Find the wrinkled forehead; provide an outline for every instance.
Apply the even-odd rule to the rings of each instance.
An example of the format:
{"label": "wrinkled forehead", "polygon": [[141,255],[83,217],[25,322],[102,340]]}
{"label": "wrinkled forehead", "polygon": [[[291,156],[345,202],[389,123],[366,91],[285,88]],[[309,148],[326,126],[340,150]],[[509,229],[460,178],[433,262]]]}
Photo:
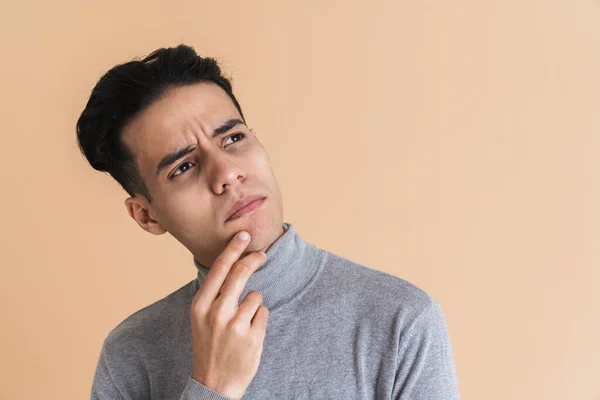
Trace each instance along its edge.
{"label": "wrinkled forehead", "polygon": [[198,142],[201,134],[207,138],[214,129],[228,119],[241,117],[233,102],[224,90],[214,83],[198,83],[191,85],[168,89],[161,97],[133,118],[122,131],[122,139],[135,156],[139,167],[144,176],[150,176],[146,171],[151,171],[165,154],[174,149]]}

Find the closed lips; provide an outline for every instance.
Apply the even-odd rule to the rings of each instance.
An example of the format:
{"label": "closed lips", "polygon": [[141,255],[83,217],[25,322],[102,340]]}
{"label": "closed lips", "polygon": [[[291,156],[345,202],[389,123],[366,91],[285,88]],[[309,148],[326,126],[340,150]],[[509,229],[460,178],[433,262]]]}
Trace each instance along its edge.
{"label": "closed lips", "polygon": [[266,196],[258,195],[253,195],[255,196],[250,196],[236,202],[231,209],[227,218],[226,223],[235,213],[249,204],[257,200],[264,199],[265,197]]}

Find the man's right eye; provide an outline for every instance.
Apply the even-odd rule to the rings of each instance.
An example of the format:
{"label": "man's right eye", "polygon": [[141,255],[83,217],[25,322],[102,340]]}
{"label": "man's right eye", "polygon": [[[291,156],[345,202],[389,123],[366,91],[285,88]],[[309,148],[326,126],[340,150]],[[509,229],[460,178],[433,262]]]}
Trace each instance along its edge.
{"label": "man's right eye", "polygon": [[[185,166],[189,164],[191,165],[192,163],[188,161],[181,164],[180,166],[175,169],[175,173],[172,174],[171,177],[172,178],[182,174],[188,170],[190,168],[182,168]],[[179,171],[181,171],[181,173],[176,173]]]}

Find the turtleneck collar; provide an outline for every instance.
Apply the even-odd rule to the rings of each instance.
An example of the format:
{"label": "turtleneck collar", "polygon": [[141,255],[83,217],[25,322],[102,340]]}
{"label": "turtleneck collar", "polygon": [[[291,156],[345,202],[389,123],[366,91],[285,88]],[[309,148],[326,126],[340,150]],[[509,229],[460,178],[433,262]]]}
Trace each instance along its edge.
{"label": "turtleneck collar", "polygon": [[[315,245],[305,242],[298,234],[293,224],[283,222],[284,233],[267,249],[267,261],[254,272],[250,277],[239,299],[238,303],[243,300],[249,291],[256,290],[261,293],[263,300],[263,305],[269,309],[270,313],[276,309],[292,300],[300,294],[318,272],[321,266],[322,253]],[[194,264],[198,270],[197,283],[197,289],[208,273],[209,269],[198,262],[194,256]]]}

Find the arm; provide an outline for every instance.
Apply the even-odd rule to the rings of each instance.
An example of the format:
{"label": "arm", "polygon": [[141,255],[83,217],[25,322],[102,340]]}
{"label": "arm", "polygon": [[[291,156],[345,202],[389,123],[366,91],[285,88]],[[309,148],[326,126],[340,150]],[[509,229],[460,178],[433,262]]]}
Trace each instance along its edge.
{"label": "arm", "polygon": [[452,400],[459,399],[458,387],[454,360],[448,331],[441,307],[435,300],[431,299],[431,303],[416,319],[408,328],[407,332],[401,336],[398,358],[398,368],[393,390],[393,398],[399,400]]}
{"label": "arm", "polygon": [[[119,360],[117,364],[130,369],[124,378],[129,380],[126,384],[122,385],[115,382],[115,378],[118,382],[121,376],[115,376],[115,372],[111,367],[114,360],[109,361],[108,353],[105,342],[103,346],[94,376],[91,393],[91,400],[125,400],[150,399],[151,395],[141,388],[148,386],[140,384],[140,372],[136,369],[141,369],[126,364],[127,360]],[[182,400],[231,400],[203,385],[190,377],[179,399]],[[129,388],[122,386],[129,386]]]}

